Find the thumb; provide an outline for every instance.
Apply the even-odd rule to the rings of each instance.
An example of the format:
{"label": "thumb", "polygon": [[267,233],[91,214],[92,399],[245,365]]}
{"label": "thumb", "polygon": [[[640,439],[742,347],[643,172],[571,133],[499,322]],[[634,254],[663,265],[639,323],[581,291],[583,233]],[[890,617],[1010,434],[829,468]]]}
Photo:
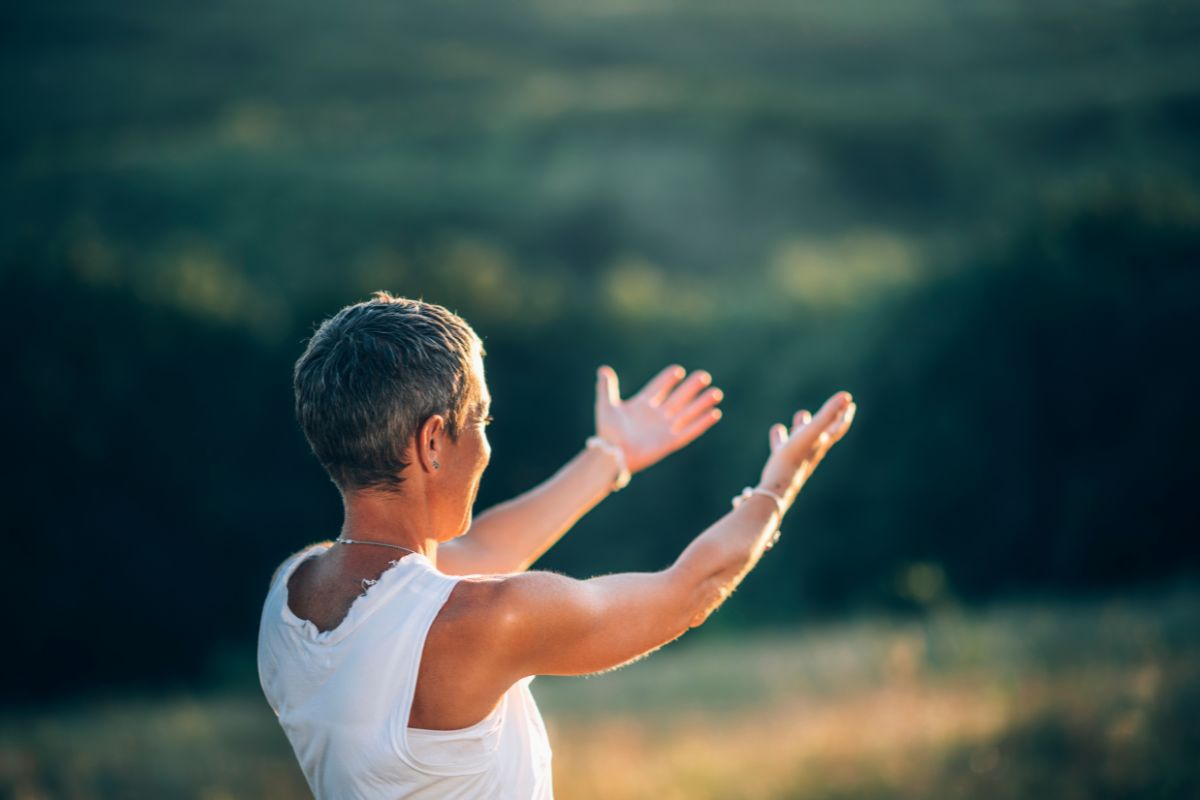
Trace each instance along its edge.
{"label": "thumb", "polygon": [[620,405],[620,398],[618,378],[614,370],[608,366],[601,366],[597,372],[598,379],[597,390],[598,400],[613,406]]}

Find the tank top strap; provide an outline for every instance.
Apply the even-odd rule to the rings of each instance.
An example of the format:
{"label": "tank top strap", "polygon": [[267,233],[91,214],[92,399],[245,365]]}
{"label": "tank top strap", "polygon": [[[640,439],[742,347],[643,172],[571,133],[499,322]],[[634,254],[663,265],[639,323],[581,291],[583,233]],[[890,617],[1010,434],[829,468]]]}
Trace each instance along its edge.
{"label": "tank top strap", "polygon": [[[390,726],[396,753],[403,762],[425,774],[441,776],[460,776],[481,772],[492,765],[509,701],[507,694],[492,713],[475,724],[462,729],[429,731],[419,729],[411,738],[408,726],[422,658],[429,631],[461,577],[443,574],[421,555],[420,571],[409,585],[410,595],[404,600],[408,606],[401,640],[394,643],[407,656],[397,673],[396,700]],[[436,762],[429,756],[437,752]]]}

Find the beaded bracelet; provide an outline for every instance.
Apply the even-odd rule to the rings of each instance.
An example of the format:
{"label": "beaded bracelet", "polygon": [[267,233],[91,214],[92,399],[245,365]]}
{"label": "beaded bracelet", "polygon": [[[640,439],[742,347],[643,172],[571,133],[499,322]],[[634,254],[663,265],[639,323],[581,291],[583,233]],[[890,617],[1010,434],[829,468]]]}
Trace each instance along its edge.
{"label": "beaded bracelet", "polygon": [[781,521],[786,511],[786,505],[783,498],[767,489],[762,487],[754,487],[746,486],[740,495],[735,496],[732,500],[733,507],[737,508],[744,499],[749,497],[756,493],[761,493],[771,497],[776,503]]}
{"label": "beaded bracelet", "polygon": [[[732,502],[733,507],[736,508],[740,505],[742,501],[756,493],[760,493],[770,497],[776,502],[779,518],[780,525],[786,510],[785,502],[782,497],[769,490],[762,487],[754,487],[746,486],[743,490],[741,494],[733,497]],[[781,530],[777,525],[776,529],[771,537],[766,543],[764,547],[768,549],[772,548],[779,539],[781,535]]]}
{"label": "beaded bracelet", "polygon": [[630,482],[631,474],[627,467],[624,454],[620,447],[598,436],[590,436],[586,442],[587,447],[598,447],[610,453],[616,457],[619,467],[618,475],[612,486],[612,491],[617,491],[623,488]]}

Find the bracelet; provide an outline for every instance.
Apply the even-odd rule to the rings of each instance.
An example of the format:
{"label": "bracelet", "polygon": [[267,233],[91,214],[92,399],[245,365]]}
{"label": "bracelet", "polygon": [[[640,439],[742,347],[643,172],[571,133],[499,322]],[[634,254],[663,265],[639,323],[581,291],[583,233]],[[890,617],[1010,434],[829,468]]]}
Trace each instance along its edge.
{"label": "bracelet", "polygon": [[764,549],[771,549],[778,541],[781,536],[781,529],[777,526],[782,523],[786,508],[783,498],[771,491],[762,487],[754,487],[746,486],[740,495],[732,497],[732,504],[735,509],[740,505],[743,500],[758,493],[771,497],[776,502],[779,519],[774,532],[764,545]]}
{"label": "bracelet", "polygon": [[616,457],[619,467],[618,475],[611,487],[612,491],[618,491],[623,488],[630,482],[631,474],[627,466],[624,454],[621,448],[598,436],[590,436],[586,442],[586,447],[598,447],[608,452]]}
{"label": "bracelet", "polygon": [[737,508],[744,499],[749,497],[756,493],[764,494],[772,498],[776,503],[780,521],[783,519],[786,509],[785,501],[780,496],[769,490],[762,487],[754,487],[746,486],[743,490],[741,494],[733,497],[732,502],[733,507]]}

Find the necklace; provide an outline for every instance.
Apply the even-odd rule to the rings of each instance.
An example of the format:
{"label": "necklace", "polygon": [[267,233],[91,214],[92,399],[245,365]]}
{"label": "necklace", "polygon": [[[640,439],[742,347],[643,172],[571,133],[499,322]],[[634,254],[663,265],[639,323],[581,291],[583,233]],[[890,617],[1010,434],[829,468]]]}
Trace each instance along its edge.
{"label": "necklace", "polygon": [[389,547],[404,550],[410,553],[421,555],[418,551],[412,550],[408,548],[389,543],[376,541],[360,540],[350,539],[342,537],[338,537],[335,541],[336,543],[359,544],[375,545]]}

